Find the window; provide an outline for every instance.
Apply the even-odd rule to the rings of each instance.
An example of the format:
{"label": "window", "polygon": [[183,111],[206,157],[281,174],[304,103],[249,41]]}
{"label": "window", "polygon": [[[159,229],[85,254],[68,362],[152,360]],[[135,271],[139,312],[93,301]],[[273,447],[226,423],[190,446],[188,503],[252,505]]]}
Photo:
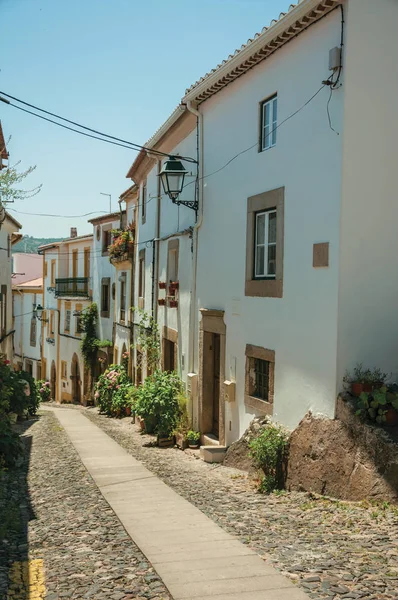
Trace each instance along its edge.
{"label": "window", "polygon": [[51,260],[51,282],[50,282],[52,287],[55,287],[56,271],[56,262],[55,260]]}
{"label": "window", "polygon": [[37,322],[36,317],[34,317],[31,319],[30,328],[30,346],[35,347],[36,347],[37,327]]}
{"label": "window", "polygon": [[76,279],[78,276],[78,250],[73,250],[72,253],[72,278]]}
{"label": "window", "polygon": [[67,378],[67,362],[65,361],[61,361],[61,378],[64,380],[68,379]]}
{"label": "window", "polygon": [[125,321],[126,311],[126,274],[124,271],[121,275],[120,288],[120,320],[124,322]]}
{"label": "window", "polygon": [[71,312],[71,304],[69,303],[65,303],[65,319],[64,328],[65,332],[70,332]]}
{"label": "window", "polygon": [[39,361],[36,366],[36,380],[38,381],[42,379],[42,371],[41,364]]}
{"label": "window", "polygon": [[162,335],[162,370],[170,372],[177,370],[178,360],[178,331],[167,326],[163,326]]}
{"label": "window", "polygon": [[248,198],[247,205],[246,256],[246,269],[245,296],[251,296],[283,298],[283,256],[284,234],[284,188],[277,189]]}
{"label": "window", "polygon": [[250,345],[246,345],[246,370],[245,393],[245,405],[253,409],[256,413],[263,414],[272,414],[273,409],[274,391],[274,378],[275,352],[271,350],[256,346]]}
{"label": "window", "polygon": [[260,151],[266,150],[276,145],[277,129],[276,131],[277,123],[277,95],[265,101],[260,104],[261,111],[260,124]]}
{"label": "window", "polygon": [[80,335],[83,331],[82,328],[82,318],[81,314],[82,310],[82,305],[80,304],[76,304],[76,312],[75,333],[76,335]]}
{"label": "window", "polygon": [[104,254],[108,254],[108,247],[111,245],[112,241],[112,236],[111,229],[105,229],[107,230],[103,230],[102,247],[102,253]]}
{"label": "window", "polygon": [[147,185],[145,181],[142,187],[141,200],[141,219],[143,225],[146,221],[146,212],[147,192]]}
{"label": "window", "polygon": [[266,277],[275,278],[276,270],[276,223],[277,215],[276,210],[258,212],[255,215],[255,228],[254,241],[255,245],[254,254],[254,278],[262,278]]}
{"label": "window", "polygon": [[167,282],[173,282],[178,281],[178,262],[179,240],[177,239],[173,240],[170,240],[168,244],[168,251],[167,274]]}
{"label": "window", "polygon": [[145,248],[139,252],[139,271],[138,278],[139,276],[138,287],[138,292],[139,300],[138,305],[140,309],[144,308],[145,283]]}
{"label": "window", "polygon": [[101,317],[109,318],[110,314],[110,278],[102,278],[101,283]]}
{"label": "window", "polygon": [[33,364],[32,360],[28,359],[26,359],[25,362],[25,371],[30,374],[33,378]]}
{"label": "window", "polygon": [[90,276],[90,248],[85,248],[84,251],[84,276],[85,278],[89,278]]}

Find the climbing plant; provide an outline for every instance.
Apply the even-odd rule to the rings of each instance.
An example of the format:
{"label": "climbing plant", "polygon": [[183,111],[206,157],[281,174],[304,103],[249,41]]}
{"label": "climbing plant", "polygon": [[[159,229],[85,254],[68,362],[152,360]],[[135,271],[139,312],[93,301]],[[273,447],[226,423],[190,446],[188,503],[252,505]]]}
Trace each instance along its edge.
{"label": "climbing plant", "polygon": [[160,338],[158,325],[154,318],[142,309],[133,308],[132,310],[136,312],[139,318],[136,342],[132,347],[139,347],[146,360],[147,366],[150,371],[155,371],[159,368],[161,352],[160,349]]}
{"label": "climbing plant", "polygon": [[87,308],[82,311],[80,323],[83,334],[81,345],[81,349],[84,361],[86,367],[92,367],[96,358],[98,345],[98,341],[96,330],[97,330],[98,310],[96,303],[92,303]]}

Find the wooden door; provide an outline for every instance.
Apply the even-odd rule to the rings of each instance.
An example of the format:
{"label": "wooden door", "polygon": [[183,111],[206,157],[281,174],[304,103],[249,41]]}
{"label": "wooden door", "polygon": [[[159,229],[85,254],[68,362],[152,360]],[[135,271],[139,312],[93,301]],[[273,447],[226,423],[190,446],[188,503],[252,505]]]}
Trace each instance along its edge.
{"label": "wooden door", "polygon": [[219,435],[219,421],[220,399],[220,334],[213,334],[212,346],[213,360],[214,371],[213,372],[213,415],[212,432],[218,439]]}

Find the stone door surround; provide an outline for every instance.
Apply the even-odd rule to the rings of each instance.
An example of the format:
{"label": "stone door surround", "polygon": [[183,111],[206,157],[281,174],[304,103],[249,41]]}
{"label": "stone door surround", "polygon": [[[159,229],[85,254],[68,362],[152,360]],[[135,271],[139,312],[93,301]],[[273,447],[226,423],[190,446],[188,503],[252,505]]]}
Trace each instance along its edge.
{"label": "stone door surround", "polygon": [[224,391],[225,371],[226,339],[226,326],[224,322],[224,311],[211,309],[201,308],[200,311],[202,318],[200,323],[199,346],[199,425],[201,433],[205,434],[212,430],[212,407],[206,406],[206,399],[209,394],[209,386],[213,386],[212,366],[209,362],[212,357],[205,352],[205,346],[206,334],[220,334],[220,381],[219,404],[219,444],[225,445],[225,395]]}

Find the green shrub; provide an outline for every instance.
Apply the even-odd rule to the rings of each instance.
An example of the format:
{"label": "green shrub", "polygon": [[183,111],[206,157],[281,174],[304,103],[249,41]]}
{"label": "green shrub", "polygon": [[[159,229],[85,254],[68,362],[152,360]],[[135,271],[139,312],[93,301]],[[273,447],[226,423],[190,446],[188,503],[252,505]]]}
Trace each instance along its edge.
{"label": "green shrub", "polygon": [[179,413],[178,414],[177,424],[175,429],[175,433],[183,434],[186,435],[189,430],[191,426],[188,411],[188,400],[185,394],[182,391],[177,397]]}
{"label": "green shrub", "polygon": [[8,418],[5,414],[0,415],[0,470],[3,468],[9,468],[15,466],[22,454],[23,450],[23,446],[18,434],[12,430],[12,427]]}
{"label": "green shrub", "polygon": [[137,389],[135,407],[136,413],[144,420],[147,431],[149,427],[153,428],[153,432],[166,437],[170,436],[177,425],[179,414],[178,396],[182,391],[182,383],[178,376],[174,373],[156,371],[151,376],[147,377],[143,385]]}
{"label": "green shrub", "polygon": [[263,471],[264,475],[260,484],[260,491],[266,493],[271,493],[274,489],[283,489],[284,479],[284,467],[288,445],[288,434],[281,426],[269,423],[262,433],[249,444],[250,454],[256,467]]}
{"label": "green shrub", "polygon": [[187,433],[187,439],[190,444],[195,445],[199,443],[201,434],[199,431],[191,430],[190,429]]}
{"label": "green shrub", "polygon": [[[118,405],[124,392],[124,386],[131,384],[128,378],[126,371],[122,365],[111,365],[99,378],[97,383],[96,383],[94,396],[101,412],[111,416],[114,412],[116,404]],[[122,388],[122,392],[117,392]]]}

